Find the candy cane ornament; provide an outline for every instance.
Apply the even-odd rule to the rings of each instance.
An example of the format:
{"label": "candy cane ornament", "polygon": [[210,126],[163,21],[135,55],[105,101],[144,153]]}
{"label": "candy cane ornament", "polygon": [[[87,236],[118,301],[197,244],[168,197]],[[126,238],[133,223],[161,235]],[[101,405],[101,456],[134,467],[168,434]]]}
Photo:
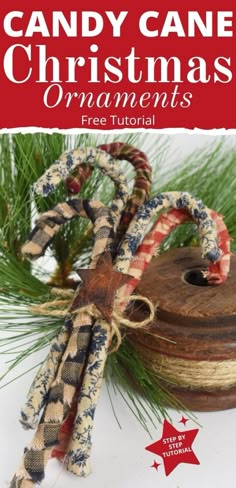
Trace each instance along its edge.
{"label": "candy cane ornament", "polygon": [[[182,192],[170,192],[156,197],[150,201],[139,210],[132,222],[118,252],[118,258],[114,267],[117,270],[121,270],[126,273],[132,268],[131,262],[139,243],[142,239],[146,229],[152,218],[161,208],[175,207],[187,209],[190,214],[198,224],[201,243],[202,245],[203,255],[214,261],[220,257],[220,251],[217,246],[217,233],[212,219],[210,218],[209,213],[201,201],[197,201],[190,195]],[[89,457],[91,448],[91,433],[93,426],[94,411],[96,406],[96,397],[91,399],[90,386],[90,373],[89,369],[90,365],[86,365],[84,386],[81,390],[78,402],[77,413],[66,459],[66,465],[71,472],[80,476],[87,476],[90,471],[90,461]],[[98,370],[100,379],[102,377],[106,359],[106,351],[109,340],[105,341],[106,346],[100,348],[100,355],[101,359]],[[127,294],[127,290],[131,291],[135,284],[133,279],[129,285],[121,288],[116,295],[116,299],[121,299]],[[87,411],[92,411],[93,413],[86,431],[84,429],[83,418],[87,416]],[[103,339],[106,334],[106,329],[103,329]]]}
{"label": "candy cane ornament", "polygon": [[125,208],[122,213],[120,223],[117,232],[117,242],[118,245],[127,228],[140,206],[147,201],[150,196],[152,180],[152,170],[146,154],[132,145],[118,142],[108,144],[104,144],[98,147],[109,153],[114,158],[120,160],[126,160],[131,163],[135,170],[135,175],[133,188],[131,196],[129,197]]}
{"label": "candy cane ornament", "polygon": [[[145,237],[142,243],[138,248],[134,258],[131,262],[129,273],[134,276],[134,279],[124,286],[124,295],[130,294],[137,285],[143,273],[162,242],[169,233],[181,224],[188,222],[193,222],[193,220],[185,210],[173,209],[167,213],[160,215],[150,231]],[[231,256],[230,245],[231,240],[226,226],[221,215],[215,211],[208,209],[210,216],[214,222],[217,233],[217,242],[220,253],[220,259],[216,262],[210,262],[207,271],[203,271],[203,276],[208,279],[209,284],[222,284],[227,279],[230,269],[230,254]]]}
{"label": "candy cane ornament", "polygon": [[[25,452],[22,464],[12,481],[11,487],[23,487],[35,483],[40,482],[44,476],[44,468],[51,454],[52,447],[57,444],[61,423],[66,418],[86,362],[91,333],[91,328],[93,323],[91,315],[85,311],[76,312],[73,318],[73,328],[65,351],[62,357],[56,377],[50,386],[46,405],[38,427],[30,446]],[[28,242],[24,247],[24,253],[31,256],[33,252],[39,253],[35,245],[35,238],[39,246],[41,236],[45,237],[45,229],[53,229],[50,236],[58,230],[59,222],[73,217],[77,214],[82,216],[87,215],[95,222],[94,230],[95,240],[92,263],[100,256],[98,262],[104,254],[104,250],[110,254],[113,241],[113,222],[110,215],[110,211],[98,202],[93,202],[74,200],[58,206],[52,211],[46,213],[33,231],[32,241]],[[33,392],[31,392],[31,401],[27,403],[23,413],[23,422],[27,425],[35,422],[35,413],[36,409],[33,400]],[[116,271],[115,275],[116,281],[115,285],[119,286],[130,277]],[[38,408],[46,401],[44,397],[39,404],[37,396],[36,401]],[[99,218],[101,225],[96,225]],[[45,246],[44,239],[40,246]],[[34,406],[32,419],[32,406]]]}
{"label": "candy cane ornament", "polygon": [[[95,219],[95,225],[94,229],[95,241],[90,266],[91,268],[95,266],[100,255],[104,252],[104,248],[108,250],[112,248],[114,237],[113,227],[109,219],[110,216],[108,210],[99,202],[90,202],[77,199],[73,199],[65,203],[57,205],[54,209],[41,215],[34,229],[30,234],[28,242],[22,247],[22,254],[32,260],[44,254],[46,248],[55,234],[57,233],[61,225],[79,216],[81,217]],[[69,335],[72,329],[71,317],[69,315],[65,321],[65,325],[59,333],[52,345],[49,357],[40,369],[36,378],[28,395],[27,407],[21,410],[22,424],[27,428],[33,428],[37,423],[41,409],[44,404],[51,382],[54,378],[56,372],[61,358],[65,349]],[[38,389],[37,402],[31,400],[32,392]],[[47,381],[42,386],[42,377],[47,376]]]}
{"label": "candy cane ornament", "polygon": [[[101,150],[104,151],[110,155],[115,159],[120,160],[125,160],[131,163],[135,170],[134,184],[131,196],[129,197],[121,216],[120,225],[119,223],[117,242],[121,238],[140,205],[144,203],[150,197],[150,193],[152,180],[152,170],[146,154],[132,145],[121,142],[112,142],[114,143],[103,144],[97,147]],[[84,183],[91,174],[94,167],[84,165],[76,168],[73,175],[69,175],[66,179],[66,186],[69,194],[79,193]]]}
{"label": "candy cane ornament", "polygon": [[[100,255],[106,250],[111,250],[110,247],[114,240],[114,228],[119,224],[119,216],[127,200],[127,189],[125,180],[116,163],[107,155],[99,150],[99,156],[102,156],[101,166],[103,171],[107,173],[113,180],[116,186],[116,194],[110,211],[102,208],[100,216],[96,215],[93,211],[95,205],[101,206],[95,202],[90,205],[88,201],[80,201],[72,200],[64,204],[60,204],[52,211],[45,214],[39,219],[36,227],[30,235],[29,240],[23,248],[23,253],[30,258],[36,258],[43,254],[46,248],[53,236],[58,230],[60,225],[80,214],[91,218],[95,223],[95,227],[94,232],[96,237],[92,257],[91,268],[95,265]],[[69,337],[71,322],[69,327],[64,328],[63,333],[59,334],[54,344],[48,359],[44,365],[44,370],[40,371],[33,386],[37,392],[37,385],[41,382],[44,371],[48,371],[48,365],[47,361],[50,361],[50,373],[47,377],[46,386],[41,390],[41,394],[37,395],[36,404],[32,401],[32,390],[30,393],[25,409],[22,410],[22,423],[27,427],[33,427],[37,421],[40,411],[44,405],[46,396],[53,384],[52,381],[59,366],[59,373],[62,365],[58,365],[62,357],[67,354],[67,348],[71,341]],[[35,191],[40,192],[46,195],[53,191],[61,178],[67,174],[67,168],[72,166],[70,156],[64,155],[65,161],[57,163],[51,168],[45,174],[35,185]],[[44,477],[44,465],[46,464],[49,454],[48,450],[45,450],[45,458],[41,460],[41,473],[30,473],[37,478]],[[98,164],[96,157],[98,157],[97,153],[89,150],[89,164]],[[72,402],[75,389],[71,388],[69,395],[65,400],[69,407]],[[37,462],[37,456],[32,448],[30,455],[34,457],[32,462],[33,470]],[[73,163],[76,167],[81,161],[81,151],[76,152],[77,161]],[[79,318],[77,323],[73,320],[73,326],[77,325],[77,330],[82,328]],[[88,338],[92,325],[90,315],[87,319],[89,329]],[[24,477],[15,477],[12,484],[17,483],[19,479],[25,481]],[[68,407],[63,414],[62,421],[66,416],[68,411]],[[107,237],[107,229],[109,229],[109,240]],[[84,369],[80,368],[79,377]],[[99,218],[102,219],[103,225],[99,222]],[[60,429],[60,424],[57,433],[57,439]],[[56,357],[52,353],[56,351]],[[58,443],[58,438],[54,443]]]}
{"label": "candy cane ornament", "polygon": [[[41,193],[45,196],[54,191],[59,182],[63,179],[66,179],[66,183],[69,193],[79,192],[83,184],[91,174],[94,167],[97,166],[113,179],[118,190],[116,198],[118,201],[121,196],[120,209],[124,204],[124,189],[121,182],[116,179],[111,171],[114,166],[117,173],[118,168],[112,158],[125,159],[133,165],[136,172],[132,194],[128,199],[125,207],[120,215],[116,211],[116,223],[119,227],[114,245],[114,253],[121,237],[140,204],[146,201],[150,193],[151,183],[151,167],[146,156],[143,152],[131,145],[117,142],[100,146],[97,150],[93,148],[81,148],[63,153],[59,160],[50,167],[34,186],[36,193]],[[69,429],[63,424],[61,430],[63,432],[61,444],[65,444],[65,432]],[[52,453],[53,456],[63,456],[60,445]],[[70,417],[65,423],[69,425],[73,420],[73,412],[71,412]],[[60,342],[60,337],[69,336],[66,330],[64,335],[61,333],[58,339]],[[67,175],[74,170],[75,176]],[[112,208],[116,207],[113,200]],[[57,359],[59,362],[59,354]],[[82,162],[87,160],[87,163]],[[57,360],[54,364],[57,365]]]}
{"label": "candy cane ornament", "polygon": [[[136,171],[136,177],[132,194],[127,203],[121,219],[121,226],[124,228],[131,220],[140,205],[146,200],[150,193],[151,181],[151,168],[146,156],[143,152],[131,145],[119,142],[112,142],[114,143],[100,145],[99,149],[107,152],[113,157],[117,159],[125,159],[133,165]],[[219,244],[222,255],[221,259],[216,263],[212,263],[204,275],[210,283],[219,284],[223,283],[227,277],[229,271],[230,255],[230,238],[226,227],[220,214],[212,210],[210,215],[217,225]],[[72,177],[68,177],[66,181],[68,190],[72,192],[79,192],[83,184],[92,172],[92,168],[86,165],[82,165],[77,170],[77,174]],[[165,236],[169,233],[171,229],[172,215],[177,219],[176,225],[178,225],[178,217],[180,217],[180,211],[174,210],[165,215],[161,215],[158,221],[162,226],[162,231],[167,226]],[[128,210],[132,206],[132,212]],[[170,221],[168,219],[169,215]]]}
{"label": "candy cane ornament", "polygon": [[[102,172],[111,178],[115,185],[116,191],[112,205],[110,217],[114,228],[119,224],[120,217],[120,213],[125,206],[128,196],[126,181],[123,175],[120,171],[118,165],[111,156],[102,151],[91,148],[84,149],[80,148],[74,151],[64,153],[58,161],[54,163],[34,185],[34,191],[46,196],[55,190],[62,179],[67,177],[69,171],[75,168],[84,168],[84,161],[87,161],[87,166],[99,166]],[[29,240],[22,249],[22,253],[31,260],[36,259],[44,254],[46,248],[61,225],[79,215],[94,219],[93,213],[90,212],[89,207],[84,199],[83,204],[86,208],[81,208],[81,202],[75,199],[73,199],[66,203],[57,205],[53,211],[45,213],[39,218],[36,226],[30,235]],[[38,416],[43,405],[50,383],[54,376],[67,343],[71,327],[71,321],[68,319],[52,345],[51,352],[49,357],[50,367],[46,361],[38,374],[39,378],[47,376],[47,380],[44,387],[38,388],[38,400],[37,405],[31,405],[31,389],[28,398],[28,409],[31,408],[32,417],[23,408],[21,421],[26,428],[33,428],[37,422]],[[95,246],[93,249],[91,267],[93,267],[96,263],[99,252],[96,255],[96,246],[99,241],[99,248],[101,244],[99,235],[99,239],[95,239]],[[36,389],[37,383],[33,382],[33,389]],[[96,225],[100,226],[99,218]]]}
{"label": "candy cane ornament", "polygon": [[126,180],[119,168],[119,165],[108,153],[92,147],[81,147],[71,151],[67,151],[62,154],[58,160],[54,162],[37,181],[33,186],[35,193],[47,196],[56,190],[59,183],[67,178],[70,173],[77,168],[82,167],[86,164],[92,167],[98,167],[104,174],[112,179],[116,187],[116,193],[111,203],[110,210],[111,217],[115,225],[114,230],[115,230],[119,223],[121,214],[125,206],[128,197]]}
{"label": "candy cane ornament", "polygon": [[[193,220],[186,210],[181,210],[175,209],[158,217],[157,221],[153,226],[152,230],[146,235],[142,243],[139,247],[135,255],[135,257],[131,262],[129,269],[129,273],[135,277],[128,284],[123,286],[123,296],[130,295],[137,285],[141,277],[143,272],[148,265],[154,253],[165,237],[177,226],[188,221],[192,222]],[[211,216],[216,226],[218,240],[221,253],[221,257],[217,264],[211,263],[208,270],[210,270],[212,266],[217,266],[220,270],[223,262],[227,261],[227,269],[223,278],[221,275],[221,282],[227,276],[229,269],[229,252],[225,253],[225,249],[231,250],[229,248],[230,239],[225,225],[221,216],[212,210],[209,210]],[[68,425],[68,432],[69,432],[73,424]],[[62,458],[65,451],[61,451],[60,454]],[[80,422],[81,424],[81,415],[79,417]]]}
{"label": "candy cane ornament", "polygon": [[118,251],[118,256],[120,264],[120,269],[127,269],[126,261],[129,263],[137,248],[143,238],[143,232],[151,220],[155,213],[161,210],[171,208],[183,209],[188,211],[193,219],[199,226],[199,231],[200,243],[203,250],[202,257],[214,262],[218,261],[221,254],[217,244],[217,230],[209,211],[200,200],[196,200],[193,196],[186,192],[166,192],[158,195],[145,204],[140,207],[135,217],[131,223],[127,232],[124,237],[122,245]]}
{"label": "candy cane ornament", "polygon": [[[108,144],[103,144],[97,148],[100,149],[110,154],[114,159],[125,160],[132,164],[135,170],[135,176],[133,188],[131,195],[128,200],[124,209],[121,214],[120,222],[117,231],[114,248],[116,249],[124,233],[135,214],[139,206],[147,200],[150,194],[151,184],[151,178],[152,170],[147,157],[143,152],[131,145],[118,142]],[[81,165],[74,170],[72,177],[71,175],[66,178],[66,185],[69,193],[78,193],[81,189],[82,185],[85,181],[92,173],[93,167],[86,165]],[[67,438],[69,439],[70,434],[73,423],[76,410],[75,401],[72,406],[70,414],[62,426],[61,431],[61,436],[60,445],[56,447],[52,453],[52,457],[64,458],[67,442]],[[74,156],[74,150],[70,153]]]}
{"label": "candy cane ornament", "polygon": [[[72,159],[71,152],[63,154],[60,160],[52,165],[38,181],[34,185],[34,191],[46,196],[55,190],[60,181],[68,175],[70,169],[79,167],[84,165],[83,160],[87,160],[87,166],[99,165],[104,173],[111,178],[115,185],[116,191],[115,197],[113,201],[112,208],[114,223],[114,227],[117,227],[120,217],[120,212],[125,206],[128,196],[126,181],[117,164],[110,155],[103,152],[87,148],[86,153],[83,148],[73,151],[73,161]],[[77,216],[83,211],[83,217],[89,217],[86,212],[86,208],[78,208],[78,200],[72,199],[66,204],[60,204],[52,211],[44,214],[39,218],[36,226],[30,235],[29,240],[22,249],[22,253],[31,260],[36,259],[44,254],[46,248],[61,225]],[[38,373],[39,377],[47,375],[47,381],[38,394],[38,401],[37,405],[31,406],[32,414],[32,418],[29,418],[26,412],[22,409],[22,424],[28,428],[33,428],[37,422],[37,419],[44,402],[49,386],[59,365],[60,359],[64,351],[70,332],[72,322],[68,319],[52,345],[50,359],[50,367],[48,367],[47,360]],[[31,405],[30,395],[31,389],[28,398],[28,405]],[[97,252],[94,247],[92,256]],[[33,386],[34,391],[36,386],[34,381]],[[93,261],[89,265],[93,267]],[[95,240],[96,247],[98,240]],[[86,205],[86,199],[83,204]],[[46,223],[48,218],[49,224]],[[96,258],[94,262],[96,265]]]}

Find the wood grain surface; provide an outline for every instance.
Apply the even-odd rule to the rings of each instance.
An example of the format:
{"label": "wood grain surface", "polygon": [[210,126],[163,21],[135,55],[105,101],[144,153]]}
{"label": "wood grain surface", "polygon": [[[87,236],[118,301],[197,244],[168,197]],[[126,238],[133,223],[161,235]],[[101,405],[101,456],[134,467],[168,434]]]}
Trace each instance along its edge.
{"label": "wood grain surface", "polygon": [[[236,360],[236,255],[232,255],[230,275],[224,284],[208,286],[203,281],[203,286],[198,286],[188,283],[184,277],[190,273],[195,282],[199,280],[200,270],[206,269],[206,262],[202,260],[199,248],[191,248],[174,249],[154,259],[145,272],[136,290],[140,294],[149,298],[154,304],[158,303],[155,320],[147,328],[127,332],[127,338],[144,358],[153,357],[153,354],[162,354],[171,358],[180,358],[184,360],[205,361],[219,361]],[[225,388],[205,389],[205,387],[195,389],[172,385],[164,381],[164,386],[168,389],[189,409],[199,411],[206,411],[221,410],[236,407],[236,377],[235,379],[235,387]],[[139,301],[130,314],[132,320],[143,320],[147,312]],[[162,378],[166,372],[162,370]]]}
{"label": "wood grain surface", "polygon": [[[155,321],[148,327],[131,333],[132,340],[136,341],[146,347],[159,352],[185,358],[200,360],[212,360],[236,359],[236,255],[232,256],[231,270],[229,278],[223,285],[201,286],[191,285],[184,280],[185,273],[190,270],[205,268],[206,264],[200,257],[200,250],[196,248],[180,248],[168,252],[154,259],[144,274],[137,288],[138,293],[149,298],[154,304],[158,303]],[[145,309],[138,304],[132,315],[133,320],[142,320],[145,315]],[[165,337],[172,342],[161,340],[158,336]]]}

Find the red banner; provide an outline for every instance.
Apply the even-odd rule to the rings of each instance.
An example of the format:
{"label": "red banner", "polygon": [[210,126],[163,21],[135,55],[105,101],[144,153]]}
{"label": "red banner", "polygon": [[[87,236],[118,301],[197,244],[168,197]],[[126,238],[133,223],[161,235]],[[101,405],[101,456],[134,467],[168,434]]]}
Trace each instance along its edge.
{"label": "red banner", "polygon": [[121,1],[113,2],[106,0],[101,3],[94,0],[89,0],[81,6],[81,2],[50,1],[45,8],[40,1],[22,2],[10,0],[1,4],[0,83],[1,112],[0,119],[0,128],[34,127],[67,129],[74,128],[102,130],[113,129],[198,128],[204,129],[223,128],[236,128],[235,116],[233,108],[236,100],[235,33],[236,6],[230,1],[179,2],[168,0],[164,3],[150,0],[144,3]]}

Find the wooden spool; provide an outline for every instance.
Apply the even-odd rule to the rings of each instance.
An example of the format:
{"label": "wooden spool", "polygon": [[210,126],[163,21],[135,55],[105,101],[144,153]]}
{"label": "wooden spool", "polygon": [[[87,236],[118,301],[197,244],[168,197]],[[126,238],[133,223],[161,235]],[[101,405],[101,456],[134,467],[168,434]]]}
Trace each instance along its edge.
{"label": "wooden spool", "polygon": [[[202,277],[201,270],[206,268],[206,262],[202,260],[199,248],[180,248],[165,253],[151,262],[137,288],[138,293],[149,298],[154,304],[158,302],[158,306],[155,321],[148,327],[128,334],[128,338],[138,351],[149,369],[162,376],[165,388],[169,389],[186,407],[192,410],[203,411],[225,410],[236,406],[236,255],[232,255],[230,276],[223,285],[209,286]],[[146,312],[138,307],[132,314],[132,319],[142,320]],[[160,339],[160,335],[168,340]]]}

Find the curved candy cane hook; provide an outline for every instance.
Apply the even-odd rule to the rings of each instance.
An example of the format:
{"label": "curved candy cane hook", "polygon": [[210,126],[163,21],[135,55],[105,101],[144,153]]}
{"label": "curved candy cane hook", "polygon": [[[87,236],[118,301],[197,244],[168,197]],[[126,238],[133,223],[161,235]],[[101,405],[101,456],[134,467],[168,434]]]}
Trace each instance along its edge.
{"label": "curved candy cane hook", "polygon": [[[135,254],[134,259],[130,262],[129,272],[134,278],[127,284],[123,288],[123,295],[126,296],[133,292],[141,278],[143,273],[149,264],[153,256],[166,236],[179,225],[188,222],[194,222],[186,210],[174,209],[165,214],[160,215],[150,231],[144,238],[142,243],[139,246]],[[208,280],[210,284],[222,284],[227,278],[230,267],[230,237],[221,215],[208,208],[209,214],[213,221],[217,232],[218,247],[220,251],[220,259],[216,262],[210,262],[210,264],[207,271],[202,273]]]}
{"label": "curved candy cane hook", "polygon": [[[152,170],[146,154],[132,145],[121,142],[115,142],[111,143],[103,144],[97,147],[111,155],[114,159],[125,160],[132,164],[135,170],[135,175],[133,188],[131,196],[129,197],[125,208],[122,213],[120,224],[118,229],[119,239],[125,231],[136,212],[139,206],[145,202],[149,198],[150,194],[152,179]],[[84,182],[85,182],[92,172],[93,168],[84,164],[76,169],[73,175],[68,176],[66,179],[66,184],[69,194],[79,193]]]}
{"label": "curved candy cane hook", "polygon": [[[140,205],[141,205],[150,197],[150,193],[152,180],[152,169],[150,165],[146,154],[132,145],[121,142],[112,142],[114,143],[103,144],[97,147],[110,155],[114,158],[120,160],[125,160],[132,164],[135,170],[135,175],[132,193],[129,197],[125,207],[121,215],[120,222],[117,231],[114,248],[116,249],[129,224]],[[79,193],[83,184],[91,174],[93,170],[93,167],[83,164],[75,169],[72,175],[69,175],[66,179],[66,184],[69,194]]]}
{"label": "curved candy cane hook", "polygon": [[84,199],[71,199],[66,202],[57,204],[53,210],[42,213],[37,220],[34,228],[30,234],[27,241],[22,247],[22,255],[31,260],[37,259],[44,254],[51,241],[62,225],[78,216],[90,219],[94,224],[94,244],[92,252],[91,267],[96,263],[98,256],[104,252],[104,249],[111,251],[114,240],[114,226],[109,209],[100,202],[96,201],[91,201]]}
{"label": "curved candy cane hook", "polygon": [[197,223],[199,231],[200,242],[202,249],[202,258],[208,259],[212,262],[218,261],[221,255],[217,242],[217,231],[213,220],[210,215],[209,209],[199,200],[197,200],[190,194],[186,192],[166,192],[158,195],[145,204],[140,207],[135,217],[131,223],[118,251],[118,257],[116,265],[123,271],[127,272],[129,268],[131,260],[143,238],[147,227],[151,220],[160,210],[174,208],[187,210],[192,218]]}
{"label": "curved candy cane hook", "polygon": [[120,223],[117,230],[116,243],[116,247],[118,246],[132,219],[136,213],[140,205],[146,202],[150,196],[152,177],[152,169],[145,153],[131,145],[118,142],[116,142],[109,144],[104,144],[99,147],[107,152],[117,159],[122,160],[126,160],[132,164],[135,170],[135,176],[133,188],[131,196],[129,197],[125,208],[122,213]]}
{"label": "curved candy cane hook", "polygon": [[33,186],[35,192],[44,196],[46,196],[53,192],[61,181],[66,179],[71,172],[85,163],[93,167],[98,167],[105,175],[110,177],[113,180],[116,187],[116,193],[110,207],[111,211],[111,216],[114,222],[114,230],[119,223],[121,213],[126,203],[128,196],[126,180],[122,172],[120,171],[118,163],[108,154],[98,149],[91,147],[81,147],[74,150],[64,152],[57,161],[55,161],[45,173],[38,180]]}

